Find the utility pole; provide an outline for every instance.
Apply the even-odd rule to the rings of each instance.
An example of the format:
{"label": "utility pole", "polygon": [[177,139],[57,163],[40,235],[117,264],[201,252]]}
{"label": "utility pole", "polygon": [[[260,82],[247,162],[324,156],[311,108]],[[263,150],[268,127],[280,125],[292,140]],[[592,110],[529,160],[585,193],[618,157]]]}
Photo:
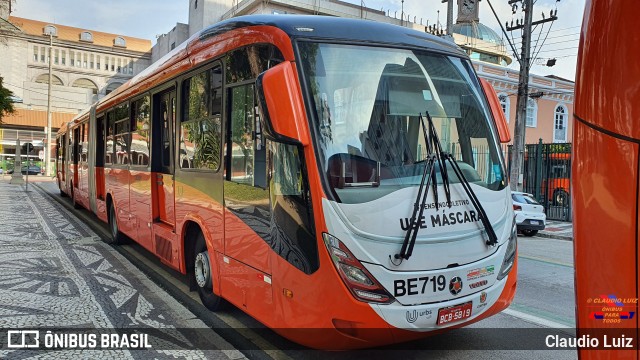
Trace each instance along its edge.
{"label": "utility pole", "polygon": [[53,35],[50,31],[49,36],[50,40],[49,53],[48,93],[47,96],[47,129],[46,127],[47,141],[44,148],[45,156],[45,162],[46,176],[51,177],[51,153],[51,132],[52,124],[51,103],[52,81],[52,70],[53,54],[52,43]]}
{"label": "utility pole", "polygon": [[519,29],[523,29],[521,55],[519,60],[520,66],[516,117],[514,131],[514,139],[510,162],[511,166],[510,173],[510,186],[512,190],[518,190],[518,186],[521,182],[520,175],[521,177],[524,157],[526,124],[527,106],[529,95],[529,76],[531,64],[531,48],[532,24],[540,24],[558,19],[555,15],[545,19],[533,22],[532,18],[533,14],[533,0],[510,0],[507,2],[511,5],[519,2],[522,3],[524,14],[524,21],[513,26],[507,26],[506,30],[511,31]]}

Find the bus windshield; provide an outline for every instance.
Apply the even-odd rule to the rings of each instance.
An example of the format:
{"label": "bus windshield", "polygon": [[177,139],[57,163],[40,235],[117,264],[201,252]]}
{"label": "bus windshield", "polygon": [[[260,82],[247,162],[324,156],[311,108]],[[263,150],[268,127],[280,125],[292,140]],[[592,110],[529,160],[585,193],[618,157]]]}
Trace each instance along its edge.
{"label": "bus windshield", "polygon": [[[501,190],[506,186],[502,158],[495,140],[487,104],[470,62],[462,58],[424,51],[338,44],[303,42],[299,44],[305,82],[311,96],[315,142],[321,171],[335,200],[344,203],[361,203],[374,200],[404,187],[419,185],[428,154],[422,127],[428,113],[432,119],[445,152],[451,153],[469,182],[491,190]],[[450,184],[460,182],[455,176],[449,175]],[[439,185],[442,180],[438,171],[436,175]]]}

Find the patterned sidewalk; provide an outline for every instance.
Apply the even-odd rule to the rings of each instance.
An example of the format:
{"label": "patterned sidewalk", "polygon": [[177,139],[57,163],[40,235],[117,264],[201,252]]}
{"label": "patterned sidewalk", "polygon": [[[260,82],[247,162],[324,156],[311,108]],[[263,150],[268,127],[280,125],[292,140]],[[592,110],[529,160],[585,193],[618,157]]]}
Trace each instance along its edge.
{"label": "patterned sidewalk", "polygon": [[569,222],[563,222],[559,221],[547,220],[545,229],[539,232],[538,236],[547,238],[551,238],[555,239],[573,241],[573,223]]}
{"label": "patterned sidewalk", "polygon": [[[245,357],[209,328],[193,314],[150,280],[116,251],[101,241],[96,234],[60,205],[52,201],[37,187],[29,187],[29,192],[24,192],[24,186],[11,185],[5,180],[0,180],[0,331],[3,343],[0,347],[0,358],[38,359],[57,358],[154,359],[158,358],[219,359],[237,359]],[[40,329],[53,326],[66,329],[134,329],[143,332],[147,329],[151,332],[163,329],[163,346],[144,350],[15,350],[6,348],[8,329]],[[206,348],[219,350],[193,350],[192,342],[178,329],[198,329],[196,333],[211,345]]]}

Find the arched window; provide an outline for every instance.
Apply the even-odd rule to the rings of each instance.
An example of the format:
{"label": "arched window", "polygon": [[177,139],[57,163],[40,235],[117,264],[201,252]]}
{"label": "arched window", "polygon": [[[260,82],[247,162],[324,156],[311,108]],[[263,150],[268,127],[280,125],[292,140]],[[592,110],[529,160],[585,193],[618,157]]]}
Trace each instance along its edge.
{"label": "arched window", "polygon": [[126,40],[122,37],[119,36],[114,39],[114,45],[120,47],[126,47]]}
{"label": "arched window", "polygon": [[526,126],[529,127],[537,127],[537,105],[536,101],[530,98],[529,98],[527,103],[526,116]]}
{"label": "arched window", "polygon": [[554,115],[554,134],[553,136],[554,142],[567,142],[567,117],[568,113],[567,108],[563,105],[558,105],[555,110]]}
{"label": "arched window", "polygon": [[508,123],[510,120],[510,100],[507,94],[505,93],[500,93],[498,96],[501,105],[507,121]]}
{"label": "arched window", "polygon": [[43,30],[43,34],[46,35],[58,36],[57,35],[57,29],[55,26],[51,25],[46,25]]}
{"label": "arched window", "polygon": [[91,33],[86,31],[84,32],[82,32],[80,36],[80,40],[89,42],[93,42],[93,37]]}
{"label": "arched window", "polygon": [[92,81],[88,79],[84,78],[80,78],[80,79],[75,80],[72,85],[72,87],[82,88],[91,89],[94,95],[97,94],[98,88],[96,84]]}
{"label": "arched window", "polygon": [[[38,76],[37,76],[35,80],[36,83],[41,83],[48,84],[49,82],[49,75],[47,74],[42,74]],[[55,75],[52,75],[52,85],[56,85],[63,86],[63,83],[59,77]]]}
{"label": "arched window", "polygon": [[116,89],[120,86],[122,85],[122,83],[114,82],[109,84],[108,84],[105,90],[105,94],[109,94],[110,93]]}

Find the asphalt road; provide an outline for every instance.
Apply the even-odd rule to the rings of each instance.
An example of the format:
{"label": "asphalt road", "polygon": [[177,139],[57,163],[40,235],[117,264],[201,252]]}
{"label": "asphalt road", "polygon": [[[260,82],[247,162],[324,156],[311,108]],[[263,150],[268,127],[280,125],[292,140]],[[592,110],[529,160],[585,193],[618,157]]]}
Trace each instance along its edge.
{"label": "asphalt road", "polygon": [[[573,333],[575,325],[574,307],[572,242],[534,237],[528,238],[520,236],[519,243],[518,291],[512,305],[502,313],[474,324],[467,328],[412,342],[381,348],[349,352],[326,352],[306,349],[290,342],[271,331],[236,308],[214,313],[207,310],[200,303],[196,293],[189,291],[183,276],[161,264],[154,256],[135,244],[115,247],[142,271],[216,331],[228,342],[250,359],[372,359],[383,358],[422,359],[578,359],[575,350],[546,350],[544,339],[547,335],[556,334],[567,336]],[[109,236],[107,226],[85,210],[75,210],[75,214],[101,236]],[[71,208],[70,200],[60,197],[55,183],[39,183],[39,188],[50,194],[52,198]]]}

